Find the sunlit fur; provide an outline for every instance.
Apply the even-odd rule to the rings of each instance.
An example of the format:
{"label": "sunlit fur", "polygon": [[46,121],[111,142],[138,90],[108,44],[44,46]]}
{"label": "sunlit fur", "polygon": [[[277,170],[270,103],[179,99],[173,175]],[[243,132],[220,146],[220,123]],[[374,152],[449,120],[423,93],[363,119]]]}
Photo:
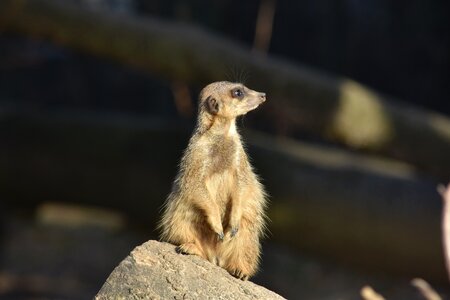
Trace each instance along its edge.
{"label": "sunlit fur", "polygon": [[[265,193],[248,160],[235,124],[236,117],[242,115],[255,108],[265,100],[265,94],[253,91],[238,83],[224,82],[216,82],[205,87],[200,94],[197,126],[181,161],[179,172],[175,180],[170,194],[165,205],[160,227],[162,240],[178,245],[178,251],[185,254],[198,255],[228,270],[232,275],[245,280],[257,271],[260,254],[260,241],[265,225]],[[240,88],[246,93],[242,100],[232,96],[232,89]],[[215,101],[218,110],[211,113],[207,101]]]}

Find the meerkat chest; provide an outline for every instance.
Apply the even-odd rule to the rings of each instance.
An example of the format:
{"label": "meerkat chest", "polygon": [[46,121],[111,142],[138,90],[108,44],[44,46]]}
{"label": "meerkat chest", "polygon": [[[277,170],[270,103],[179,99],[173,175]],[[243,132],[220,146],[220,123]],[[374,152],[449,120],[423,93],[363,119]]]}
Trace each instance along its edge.
{"label": "meerkat chest", "polygon": [[239,148],[238,141],[233,138],[222,138],[218,137],[214,138],[209,146],[209,159],[210,175],[217,174],[217,175],[232,172],[230,173],[234,173],[233,170],[237,168],[239,164]]}

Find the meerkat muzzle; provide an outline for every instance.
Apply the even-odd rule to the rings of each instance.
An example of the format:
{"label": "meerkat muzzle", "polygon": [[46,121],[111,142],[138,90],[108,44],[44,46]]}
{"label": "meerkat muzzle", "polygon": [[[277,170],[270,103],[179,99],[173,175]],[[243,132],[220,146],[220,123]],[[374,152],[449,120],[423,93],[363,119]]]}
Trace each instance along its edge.
{"label": "meerkat muzzle", "polygon": [[266,94],[264,93],[259,93],[259,96],[262,102],[265,102],[266,100]]}
{"label": "meerkat muzzle", "polygon": [[266,95],[265,93],[255,92],[252,96],[248,98],[246,108],[247,106],[247,112],[255,109],[261,104],[266,101]]}

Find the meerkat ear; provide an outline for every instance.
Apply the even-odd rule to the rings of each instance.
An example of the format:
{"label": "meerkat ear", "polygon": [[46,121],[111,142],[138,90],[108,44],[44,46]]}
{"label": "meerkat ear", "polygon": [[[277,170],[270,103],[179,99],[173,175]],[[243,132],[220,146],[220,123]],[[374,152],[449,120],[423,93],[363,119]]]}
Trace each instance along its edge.
{"label": "meerkat ear", "polygon": [[214,98],[210,96],[205,100],[205,104],[207,111],[211,114],[216,115],[219,111],[219,102]]}

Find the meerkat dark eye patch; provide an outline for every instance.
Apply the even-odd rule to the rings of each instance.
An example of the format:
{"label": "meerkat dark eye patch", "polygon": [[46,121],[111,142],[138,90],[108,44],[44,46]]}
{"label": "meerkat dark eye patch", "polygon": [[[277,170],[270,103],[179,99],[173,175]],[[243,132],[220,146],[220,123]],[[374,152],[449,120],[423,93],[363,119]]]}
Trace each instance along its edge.
{"label": "meerkat dark eye patch", "polygon": [[231,95],[234,99],[235,98],[242,100],[244,98],[245,94],[243,89],[241,88],[236,88],[232,90],[231,91]]}
{"label": "meerkat dark eye patch", "polygon": [[208,97],[205,101],[205,105],[208,112],[215,115],[216,114],[219,112],[220,106],[219,108],[219,103],[216,99],[212,97]]}

